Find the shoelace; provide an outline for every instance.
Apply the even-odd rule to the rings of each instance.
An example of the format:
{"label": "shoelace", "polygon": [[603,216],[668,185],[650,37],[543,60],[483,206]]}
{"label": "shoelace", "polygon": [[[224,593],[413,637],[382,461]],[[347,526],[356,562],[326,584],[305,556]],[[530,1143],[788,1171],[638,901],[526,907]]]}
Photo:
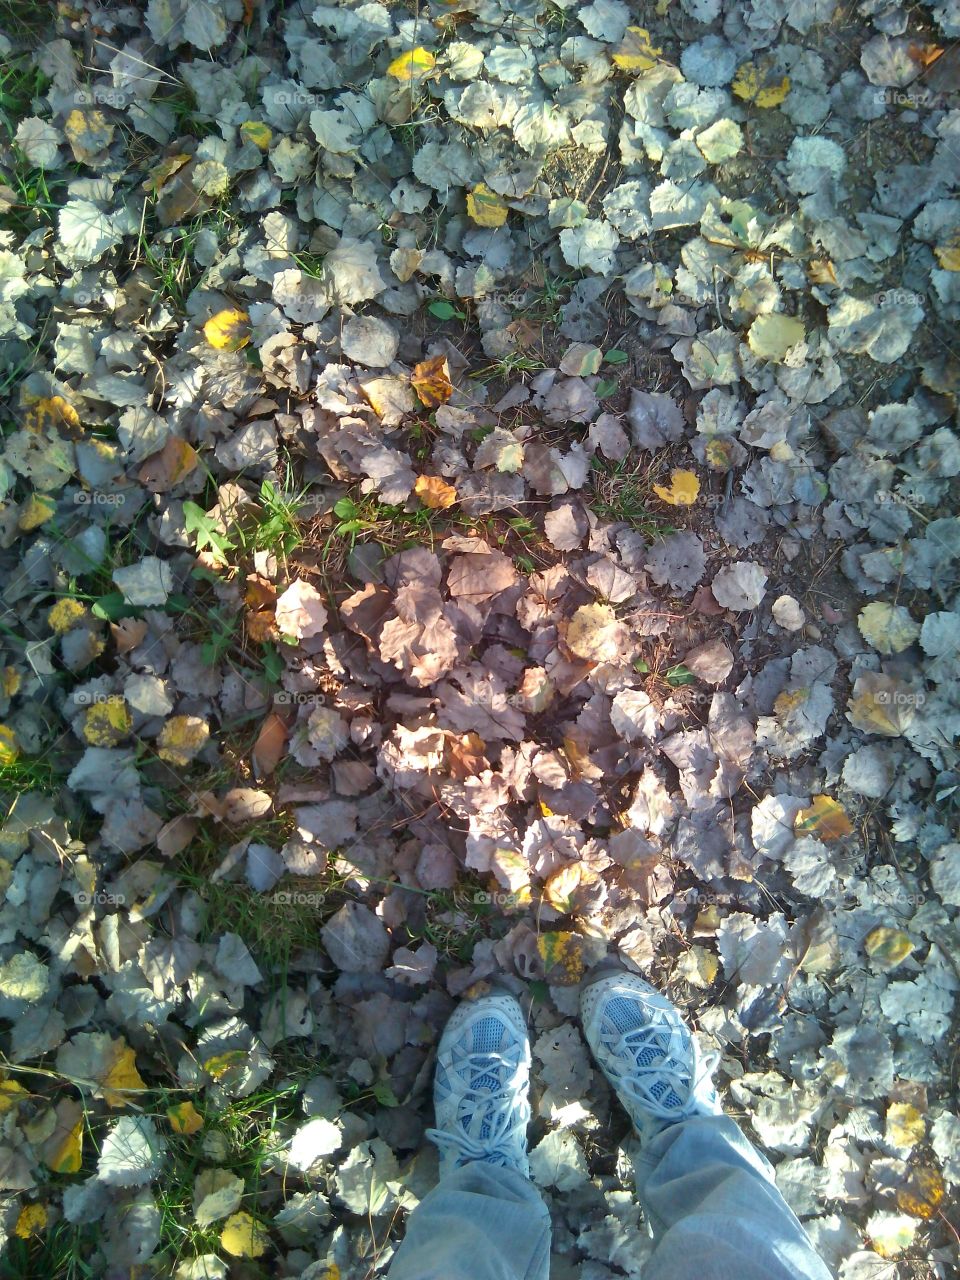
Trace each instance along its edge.
{"label": "shoelace", "polygon": [[[662,1024],[652,1023],[625,1033],[604,1037],[602,1041],[610,1053],[619,1060],[627,1058],[631,1066],[618,1081],[618,1088],[641,1108],[662,1119],[674,1119],[687,1113],[690,1103],[696,1101],[696,1091],[703,1082],[710,1078],[720,1056],[715,1053],[701,1056],[697,1040],[691,1036],[688,1050],[678,1029]],[[642,1082],[668,1081],[677,1096],[687,1095],[687,1101],[679,1106],[670,1107],[660,1102],[650,1088],[643,1089]],[[690,1070],[678,1070],[667,1065],[669,1060],[682,1061],[688,1052],[693,1056]],[[648,1046],[662,1056],[646,1065],[639,1061],[639,1053]],[[666,1033],[668,1037],[667,1048],[662,1048],[656,1039]]]}
{"label": "shoelace", "polygon": [[[482,1108],[490,1131],[487,1137],[479,1138],[468,1134],[458,1122],[455,1130],[426,1129],[426,1136],[437,1146],[441,1153],[453,1155],[457,1165],[470,1161],[482,1161],[495,1164],[511,1164],[515,1162],[517,1138],[520,1134],[525,1139],[528,1115],[507,1099],[498,1073],[505,1068],[510,1074],[517,1070],[517,1064],[502,1056],[485,1053],[467,1055],[466,1062],[469,1072],[470,1085],[458,1100],[458,1111],[466,1103],[473,1115]],[[476,1080],[486,1078],[497,1080],[498,1092],[476,1089]]]}

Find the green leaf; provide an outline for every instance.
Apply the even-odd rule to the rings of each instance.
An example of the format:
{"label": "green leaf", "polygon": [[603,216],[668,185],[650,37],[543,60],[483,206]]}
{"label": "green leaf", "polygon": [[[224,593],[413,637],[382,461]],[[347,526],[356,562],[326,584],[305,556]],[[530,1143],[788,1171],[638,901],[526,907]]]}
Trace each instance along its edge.
{"label": "green leaf", "polygon": [[466,319],[466,313],[452,305],[449,301],[443,300],[437,300],[428,304],[428,310],[436,317],[442,320],[447,320],[455,318]]}
{"label": "green leaf", "polygon": [[121,618],[140,615],[141,610],[128,604],[121,592],[112,592],[103,596],[93,603],[90,610],[94,616],[102,620],[115,621]]}
{"label": "green leaf", "polygon": [[188,612],[191,607],[191,603],[188,597],[181,593],[173,593],[168,597],[165,607],[165,612],[179,614]]}
{"label": "green leaf", "polygon": [[642,674],[649,673],[650,668],[647,662],[642,659],[637,659],[633,664],[634,670]]}
{"label": "green leaf", "polygon": [[335,515],[342,519],[348,519],[357,515],[358,508],[354,502],[349,498],[344,497],[338,500],[334,505],[333,510]]}
{"label": "green leaf", "polygon": [[374,1097],[382,1106],[390,1108],[399,1106],[400,1102],[389,1083],[385,1082],[378,1082],[373,1086],[372,1091]]}
{"label": "green leaf", "polygon": [[598,383],[596,390],[598,397],[602,399],[614,393],[618,388],[619,383],[615,380],[603,379]]}
{"label": "green leaf", "polygon": [[604,357],[604,362],[614,365],[622,364],[628,361],[630,355],[625,351],[618,348],[614,348],[607,352]]}
{"label": "green leaf", "polygon": [[695,682],[696,677],[687,667],[682,664],[676,664],[665,673],[665,678],[668,683],[674,686],[684,686]]}
{"label": "green leaf", "polygon": [[271,684],[279,684],[284,669],[284,665],[277,649],[272,645],[264,645],[262,663],[265,676]]}

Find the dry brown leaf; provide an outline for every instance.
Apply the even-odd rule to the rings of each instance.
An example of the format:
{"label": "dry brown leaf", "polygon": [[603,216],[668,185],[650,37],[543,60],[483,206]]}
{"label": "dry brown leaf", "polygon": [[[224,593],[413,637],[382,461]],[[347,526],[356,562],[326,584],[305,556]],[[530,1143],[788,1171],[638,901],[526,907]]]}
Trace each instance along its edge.
{"label": "dry brown leaf", "polygon": [[252,752],[252,765],[257,778],[264,778],[270,776],[276,768],[284,754],[288,735],[288,727],[283,718],[274,711],[267,715],[262,725]]}

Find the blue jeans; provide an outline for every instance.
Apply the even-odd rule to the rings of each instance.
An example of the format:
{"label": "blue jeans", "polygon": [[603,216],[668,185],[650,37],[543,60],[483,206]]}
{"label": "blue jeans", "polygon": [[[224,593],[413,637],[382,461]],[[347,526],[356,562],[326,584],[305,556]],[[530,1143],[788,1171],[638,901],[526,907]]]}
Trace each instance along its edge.
{"label": "blue jeans", "polygon": [[[644,1147],[637,1170],[637,1192],[654,1240],[653,1253],[643,1269],[643,1280],[830,1280],[830,1272],[814,1251],[801,1225],[774,1185],[772,1167],[749,1143],[733,1120],[725,1116],[696,1116],[667,1127]],[[532,1183],[516,1171],[473,1162],[442,1179],[410,1216],[405,1238],[389,1270],[389,1280],[548,1280],[551,1236],[549,1212]]]}

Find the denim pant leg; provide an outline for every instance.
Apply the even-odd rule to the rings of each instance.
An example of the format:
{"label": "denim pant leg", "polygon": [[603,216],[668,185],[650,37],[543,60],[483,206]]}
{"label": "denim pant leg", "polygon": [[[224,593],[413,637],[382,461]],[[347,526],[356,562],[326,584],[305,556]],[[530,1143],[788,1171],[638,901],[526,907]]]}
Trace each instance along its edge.
{"label": "denim pant leg", "polygon": [[814,1251],[800,1223],[774,1184],[772,1167],[750,1144],[733,1120],[725,1116],[697,1116],[668,1127],[645,1145],[637,1164],[637,1193],[654,1236],[654,1251],[644,1270],[644,1280],[831,1280],[829,1271]]}
{"label": "denim pant leg", "polygon": [[549,1212],[534,1185],[517,1171],[474,1161],[443,1178],[410,1215],[404,1238],[388,1271],[388,1280],[548,1280],[551,1236]]}

